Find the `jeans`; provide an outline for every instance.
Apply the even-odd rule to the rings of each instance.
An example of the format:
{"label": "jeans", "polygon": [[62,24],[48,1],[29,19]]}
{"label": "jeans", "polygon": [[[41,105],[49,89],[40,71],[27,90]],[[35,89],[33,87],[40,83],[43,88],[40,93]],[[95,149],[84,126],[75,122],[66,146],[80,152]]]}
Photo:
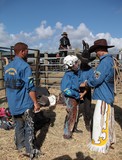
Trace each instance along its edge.
{"label": "jeans", "polygon": [[26,150],[26,153],[33,154],[34,144],[34,126],[33,117],[33,113],[31,109],[27,109],[24,113],[20,115],[14,116],[15,126],[15,143],[18,150],[21,150],[24,146]]}

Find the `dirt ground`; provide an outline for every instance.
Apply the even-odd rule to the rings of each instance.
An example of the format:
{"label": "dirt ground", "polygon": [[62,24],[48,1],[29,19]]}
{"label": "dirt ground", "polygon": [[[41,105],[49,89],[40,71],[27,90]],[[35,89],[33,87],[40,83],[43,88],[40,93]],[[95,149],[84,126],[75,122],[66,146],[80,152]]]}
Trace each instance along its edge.
{"label": "dirt ground", "polygon": [[[83,133],[77,134],[79,133],[74,133],[73,135],[73,139],[69,140],[63,139],[62,134],[63,136],[63,130],[64,120],[66,113],[65,108],[66,107],[61,104],[57,104],[56,107],[43,109],[46,116],[51,118],[51,124],[46,126],[37,132],[38,147],[40,147],[40,151],[44,154],[37,159],[42,160],[121,160],[122,158],[122,94],[120,94],[117,98],[117,102],[114,104],[115,108],[115,126],[117,142],[114,146],[114,149],[110,149],[108,154],[104,154],[99,153],[95,152],[92,152],[88,150],[87,145],[89,143],[90,139],[90,134],[86,129],[84,125],[83,117],[80,118],[78,129],[82,129]],[[0,160],[28,160],[28,158],[21,158],[19,154],[15,149],[14,140],[13,141],[14,134],[14,130],[10,130],[8,131],[1,129],[0,130]],[[58,90],[52,90],[49,92],[58,96],[59,92]],[[95,102],[93,100],[92,102],[92,109],[93,111],[94,107]],[[1,103],[0,107],[6,105],[5,103]]]}

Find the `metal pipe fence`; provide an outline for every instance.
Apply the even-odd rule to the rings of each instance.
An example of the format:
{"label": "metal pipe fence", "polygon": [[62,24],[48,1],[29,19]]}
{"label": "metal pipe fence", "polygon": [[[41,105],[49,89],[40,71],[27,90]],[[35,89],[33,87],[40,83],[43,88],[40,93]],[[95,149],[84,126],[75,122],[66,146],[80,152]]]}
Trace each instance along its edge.
{"label": "metal pipe fence", "polygon": [[[40,53],[40,51],[35,49],[30,49],[29,52],[27,61],[30,65],[31,66],[34,79],[35,84],[36,86],[40,86],[50,88],[60,88],[60,86],[61,80],[64,74],[65,70],[63,63],[63,61],[64,57],[56,57],[56,55],[52,57],[50,57],[50,54],[46,53]],[[0,60],[0,92],[3,90],[5,90],[4,83],[4,76],[3,69],[5,65],[5,63],[3,57],[7,57],[9,62],[13,59],[14,55],[13,52],[13,48],[6,48],[2,47],[1,49],[5,50],[5,52],[3,52],[0,50],[1,55]],[[90,63],[90,65],[95,69],[99,62],[99,60],[95,60]],[[122,68],[120,64],[119,68],[120,72],[120,76],[122,73]],[[117,82],[116,83],[117,85]]]}

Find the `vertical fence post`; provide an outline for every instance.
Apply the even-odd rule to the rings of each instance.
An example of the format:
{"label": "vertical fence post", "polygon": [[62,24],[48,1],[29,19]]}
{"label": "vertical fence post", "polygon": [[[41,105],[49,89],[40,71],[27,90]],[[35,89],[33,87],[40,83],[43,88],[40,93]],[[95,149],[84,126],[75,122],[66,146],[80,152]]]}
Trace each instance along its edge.
{"label": "vertical fence post", "polygon": [[39,86],[40,84],[40,71],[39,73],[40,67],[40,53],[38,49],[36,52],[35,50],[34,58],[35,56],[35,61],[36,69],[35,76],[36,86]]}
{"label": "vertical fence post", "polygon": [[48,53],[46,53],[44,54],[44,58],[45,70],[45,85],[48,89]]}
{"label": "vertical fence post", "polygon": [[1,78],[0,82],[0,86],[1,88],[4,87],[4,81],[2,80],[3,78],[3,71],[2,58],[2,53],[0,51],[0,80]]}

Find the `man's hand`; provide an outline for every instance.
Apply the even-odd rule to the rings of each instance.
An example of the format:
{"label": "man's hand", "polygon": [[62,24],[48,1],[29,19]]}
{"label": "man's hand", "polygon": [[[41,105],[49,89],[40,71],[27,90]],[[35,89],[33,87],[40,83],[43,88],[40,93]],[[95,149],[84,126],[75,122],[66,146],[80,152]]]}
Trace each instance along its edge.
{"label": "man's hand", "polygon": [[30,91],[29,94],[34,103],[34,112],[39,112],[40,110],[40,106],[38,102],[37,103],[36,92],[34,91]]}
{"label": "man's hand", "polygon": [[82,93],[80,93],[80,100],[85,100],[83,98],[84,94]]}
{"label": "man's hand", "polygon": [[87,90],[84,90],[84,92],[80,93],[80,100],[84,100],[83,96],[84,98],[84,96],[87,92]]}
{"label": "man's hand", "polygon": [[40,110],[40,105],[37,101],[37,103],[34,103],[34,112],[39,112]]}
{"label": "man's hand", "polygon": [[80,87],[86,87],[86,82],[84,82],[80,84]]}

